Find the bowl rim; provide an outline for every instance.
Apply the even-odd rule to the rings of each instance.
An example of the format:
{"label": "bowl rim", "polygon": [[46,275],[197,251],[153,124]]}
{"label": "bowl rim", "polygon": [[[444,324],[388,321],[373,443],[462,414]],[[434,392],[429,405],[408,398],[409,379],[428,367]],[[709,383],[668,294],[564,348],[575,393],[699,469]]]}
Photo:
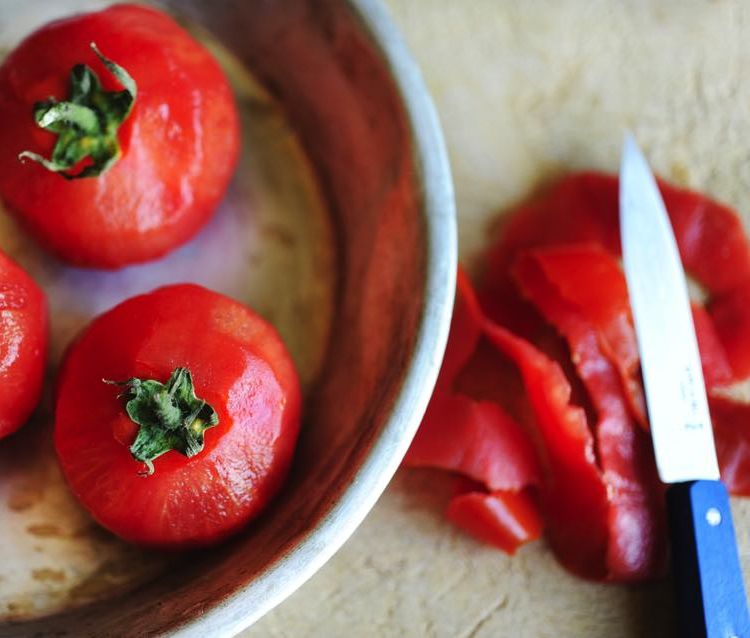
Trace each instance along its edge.
{"label": "bowl rim", "polygon": [[[300,542],[275,560],[258,576],[210,608],[170,629],[170,635],[188,638],[211,636],[231,638],[247,628],[297,590],[336,553],[361,523],[384,491],[400,464],[425,412],[438,375],[448,337],[455,292],[458,248],[454,191],[447,151],[437,113],[420,71],[382,0],[347,0],[348,5],[384,61],[404,108],[411,140],[415,180],[422,198],[420,209],[425,229],[426,253],[423,308],[412,357],[386,423],[374,441],[370,452],[340,497]],[[245,603],[249,596],[256,600],[254,608],[249,611]]]}

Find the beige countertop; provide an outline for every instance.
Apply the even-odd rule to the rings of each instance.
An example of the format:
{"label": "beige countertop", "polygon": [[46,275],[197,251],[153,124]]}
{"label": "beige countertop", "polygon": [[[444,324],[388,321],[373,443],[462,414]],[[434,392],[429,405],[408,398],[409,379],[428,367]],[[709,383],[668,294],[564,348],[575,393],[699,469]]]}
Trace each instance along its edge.
{"label": "beige countertop", "polygon": [[[422,67],[444,127],[455,178],[462,260],[470,264],[487,240],[490,220],[542,181],[567,170],[589,167],[615,170],[623,128],[633,128],[657,170],[670,179],[704,190],[744,211],[750,211],[750,85],[743,77],[750,61],[747,6],[739,0],[634,2],[563,0],[387,0],[394,17]],[[668,583],[636,587],[605,586],[574,579],[557,566],[543,541],[524,547],[514,559],[483,546],[453,529],[442,517],[450,485],[438,472],[401,471],[358,531],[317,575],[243,636],[300,637],[434,636],[439,637],[630,637],[670,635]],[[737,505],[738,534],[746,572],[750,566],[750,507]]]}

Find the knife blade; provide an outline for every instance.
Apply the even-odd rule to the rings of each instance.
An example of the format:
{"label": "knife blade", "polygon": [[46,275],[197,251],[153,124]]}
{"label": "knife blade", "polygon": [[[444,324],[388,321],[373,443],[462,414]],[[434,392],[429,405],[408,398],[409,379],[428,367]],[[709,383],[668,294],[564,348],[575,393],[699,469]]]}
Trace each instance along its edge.
{"label": "knife blade", "polygon": [[620,177],[621,236],[624,267],[642,363],[642,371],[658,471],[663,482],[670,483],[699,479],[717,480],[719,473],[699,353],[690,308],[687,286],[671,225],[654,177],[632,137],[625,140]]}
{"label": "knife blade", "polygon": [[727,491],[721,483],[696,336],[693,324],[686,281],[671,224],[654,176],[632,136],[627,135],[623,148],[620,171],[620,227],[624,269],[636,332],[656,463],[661,481],[673,485],[666,491],[681,636],[708,638],[750,638],[750,619]]}

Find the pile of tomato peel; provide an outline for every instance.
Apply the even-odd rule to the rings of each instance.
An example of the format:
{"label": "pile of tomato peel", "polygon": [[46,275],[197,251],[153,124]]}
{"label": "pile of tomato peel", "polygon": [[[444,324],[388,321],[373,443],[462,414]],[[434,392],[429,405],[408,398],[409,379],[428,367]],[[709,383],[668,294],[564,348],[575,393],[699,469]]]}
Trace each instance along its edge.
{"label": "pile of tomato peel", "polygon": [[[442,468],[462,477],[447,510],[448,519],[471,534],[510,553],[544,533],[561,564],[576,574],[596,581],[631,582],[659,577],[665,570],[667,545],[663,486],[658,479],[647,421],[637,345],[620,258],[617,177],[596,173],[584,173],[567,176],[510,215],[488,255],[483,279],[477,295],[465,273],[459,271],[456,301],[448,346],[436,389],[421,426],[405,460],[406,466]],[[750,247],[737,214],[703,195],[659,182],[687,274],[705,291],[705,301],[692,306],[723,479],[733,495],[750,495],[750,405],[728,390],[750,377]]]}

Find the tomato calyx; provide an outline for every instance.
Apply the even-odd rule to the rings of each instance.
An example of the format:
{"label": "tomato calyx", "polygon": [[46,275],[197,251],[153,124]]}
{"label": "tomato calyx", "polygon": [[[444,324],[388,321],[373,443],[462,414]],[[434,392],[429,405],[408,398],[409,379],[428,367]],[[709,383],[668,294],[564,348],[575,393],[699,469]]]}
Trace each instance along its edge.
{"label": "tomato calyx", "polygon": [[206,401],[197,397],[190,371],[186,368],[178,367],[173,370],[166,384],[151,379],[143,380],[135,377],[123,382],[104,381],[107,383],[127,387],[120,397],[126,400],[125,409],[130,419],[140,427],[135,439],[129,449],[135,459],[145,464],[147,468],[146,475],[151,475],[155,472],[153,461],[166,452],[174,449],[190,459],[204,449],[204,431],[219,423],[218,413]]}
{"label": "tomato calyx", "polygon": [[[89,45],[107,69],[124,88],[120,91],[105,91],[96,73],[86,64],[77,64],[71,69],[70,84],[70,98],[66,101],[58,101],[54,96],[34,104],[33,115],[38,126],[59,136],[49,160],[31,150],[20,153],[19,160],[30,159],[69,180],[100,175],[112,167],[122,154],[117,135],[119,128],[131,113],[137,94],[136,83],[126,70],[104,56],[93,42]],[[87,157],[92,161],[76,173],[69,173],[71,169]]]}

